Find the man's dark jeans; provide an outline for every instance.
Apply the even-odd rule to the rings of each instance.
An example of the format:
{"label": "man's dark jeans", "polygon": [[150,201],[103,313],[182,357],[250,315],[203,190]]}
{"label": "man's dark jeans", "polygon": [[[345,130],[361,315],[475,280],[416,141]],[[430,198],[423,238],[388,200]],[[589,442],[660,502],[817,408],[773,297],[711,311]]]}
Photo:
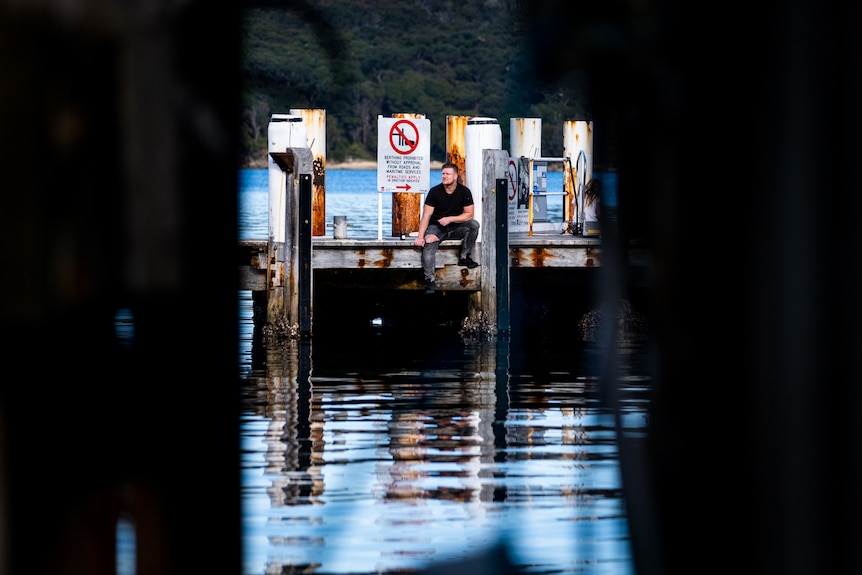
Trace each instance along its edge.
{"label": "man's dark jeans", "polygon": [[422,264],[425,281],[433,282],[435,278],[436,256],[439,242],[448,239],[463,240],[460,249],[459,259],[472,257],[472,253],[478,238],[480,224],[477,220],[473,219],[466,222],[453,224],[444,228],[435,224],[430,224],[426,230],[425,235],[435,235],[441,240],[426,243],[422,250]]}

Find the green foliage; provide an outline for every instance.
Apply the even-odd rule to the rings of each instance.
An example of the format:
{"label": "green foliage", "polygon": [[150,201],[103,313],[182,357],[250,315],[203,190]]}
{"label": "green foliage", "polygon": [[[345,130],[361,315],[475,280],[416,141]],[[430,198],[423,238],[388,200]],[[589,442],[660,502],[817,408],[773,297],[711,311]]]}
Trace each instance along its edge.
{"label": "green foliage", "polygon": [[431,121],[431,159],[445,160],[445,128],[447,115],[489,116],[499,119],[506,148],[510,117],[541,117],[543,122],[543,154],[549,156],[562,154],[562,121],[587,117],[588,107],[582,90],[574,83],[551,87],[537,85],[530,73],[518,11],[519,2],[487,0],[464,3],[447,0],[309,0],[298,8],[289,2],[284,9],[250,8],[243,11],[241,72],[243,81],[242,92],[240,165],[265,162],[267,127],[271,113],[285,113],[292,108],[325,108],[327,115],[327,158],[331,161],[376,157],[378,115],[389,116],[396,113],[421,113]]}

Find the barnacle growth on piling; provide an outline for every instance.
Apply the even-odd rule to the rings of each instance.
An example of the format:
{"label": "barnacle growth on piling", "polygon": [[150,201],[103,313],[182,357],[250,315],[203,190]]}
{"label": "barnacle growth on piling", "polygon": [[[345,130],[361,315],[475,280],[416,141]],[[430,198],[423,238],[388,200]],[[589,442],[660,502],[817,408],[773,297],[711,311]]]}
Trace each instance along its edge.
{"label": "barnacle growth on piling", "polygon": [[285,318],[281,318],[277,323],[267,322],[262,328],[263,343],[266,347],[283,342],[286,340],[294,340],[299,339],[299,324],[289,324]]}
{"label": "barnacle growth on piling", "polygon": [[463,337],[468,338],[489,337],[496,334],[496,326],[489,321],[486,312],[481,312],[467,317],[462,320],[461,327],[458,333]]}
{"label": "barnacle growth on piling", "polygon": [[[621,300],[616,308],[616,315],[617,341],[624,342],[642,341],[646,339],[647,333],[647,323],[643,314],[633,309],[630,303],[626,300]],[[608,305],[604,303],[597,308],[588,311],[581,317],[578,323],[578,332],[582,340],[593,342],[598,341],[602,335],[604,317],[607,312]]]}

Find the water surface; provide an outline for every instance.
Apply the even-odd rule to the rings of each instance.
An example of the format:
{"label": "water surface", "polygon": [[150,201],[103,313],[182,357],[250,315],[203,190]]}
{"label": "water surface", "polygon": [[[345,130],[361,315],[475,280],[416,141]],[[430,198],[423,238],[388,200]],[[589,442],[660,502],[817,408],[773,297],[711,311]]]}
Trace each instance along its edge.
{"label": "water surface", "polygon": [[[591,277],[580,272],[561,278],[560,288],[575,290],[556,299],[536,277],[513,275],[519,299],[513,303],[511,338],[497,339],[460,333],[459,319],[466,313],[466,294],[391,293],[341,290],[337,293],[315,293],[314,341],[263,345],[263,337],[253,324],[251,294],[240,292],[240,368],[244,384],[241,428],[244,573],[404,573],[470,557],[502,543],[522,573],[633,574],[617,442],[618,424],[635,436],[644,430],[649,382],[646,372],[646,350],[634,343],[620,348],[618,389],[623,402],[619,420],[602,401],[602,348],[579,339],[571,328],[591,306]],[[351,221],[361,221],[364,209],[355,202],[342,205]],[[554,318],[570,326],[563,334],[548,328]],[[327,188],[327,212],[339,194]],[[376,211],[376,192],[370,191],[371,208]]]}

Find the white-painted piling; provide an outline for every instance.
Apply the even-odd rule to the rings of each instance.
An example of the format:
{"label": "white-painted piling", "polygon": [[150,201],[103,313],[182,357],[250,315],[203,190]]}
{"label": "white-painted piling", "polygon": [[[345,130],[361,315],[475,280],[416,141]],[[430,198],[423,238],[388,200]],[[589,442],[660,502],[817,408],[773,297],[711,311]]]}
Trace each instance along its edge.
{"label": "white-painted piling", "polygon": [[[530,159],[534,160],[542,157],[542,118],[510,118],[510,155],[519,165],[519,179],[518,186],[519,190],[525,189],[528,194],[533,191],[528,180],[535,175],[530,173],[530,163],[522,162],[520,158]],[[531,230],[531,223],[537,214],[547,214],[547,198],[543,196],[531,196],[526,204],[521,200],[515,211],[521,212],[516,219],[517,223],[513,231],[520,231]],[[533,212],[529,213],[528,206],[532,206]],[[523,181],[526,177],[527,181]]]}
{"label": "white-painted piling", "polygon": [[571,169],[564,172],[564,189],[571,192],[564,216],[567,221],[583,225],[583,192],[587,183],[593,176],[593,127],[591,121],[580,120],[578,121],[565,121],[563,125],[563,157],[568,158]]}
{"label": "white-painted piling", "polygon": [[542,147],[541,142],[542,122],[542,118],[510,118],[510,156],[513,158],[525,157],[534,159],[542,157]]}
{"label": "white-painted piling", "polygon": [[[486,117],[473,117],[468,120],[465,129],[464,137],[465,143],[465,157],[466,173],[465,184],[472,192],[475,206],[474,217],[480,224],[482,223],[483,171],[483,150],[502,150],[502,134],[498,119]],[[479,234],[484,238],[484,234]]]}
{"label": "white-painted piling", "polygon": [[287,198],[286,193],[287,187],[286,174],[274,160],[271,153],[285,153],[288,148],[307,148],[307,131],[302,117],[294,114],[272,114],[268,129],[268,153],[269,199],[269,242],[283,243],[285,239],[286,227],[286,217],[293,217],[292,213],[287,215]]}

